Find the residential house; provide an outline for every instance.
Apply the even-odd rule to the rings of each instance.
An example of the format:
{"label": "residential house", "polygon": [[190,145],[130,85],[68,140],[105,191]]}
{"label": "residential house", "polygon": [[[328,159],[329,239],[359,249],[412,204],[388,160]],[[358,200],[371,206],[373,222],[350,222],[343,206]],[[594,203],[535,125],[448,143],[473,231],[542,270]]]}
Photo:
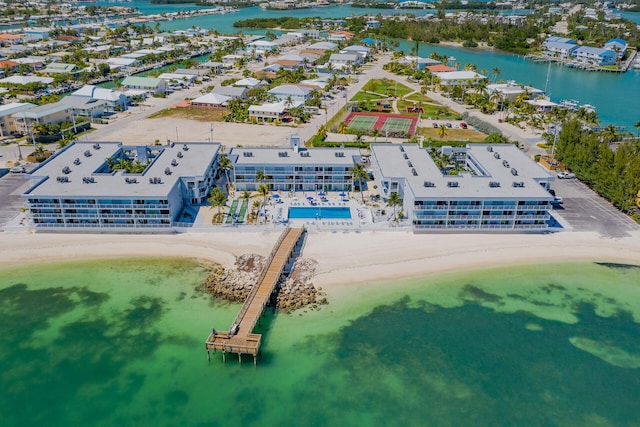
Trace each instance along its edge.
{"label": "residential house", "polygon": [[92,85],[84,85],[83,87],[72,93],[72,96],[90,98],[105,101],[109,107],[108,110],[114,110],[119,109],[124,111],[127,107],[127,97],[121,92],[115,90]]}
{"label": "residential house", "polygon": [[301,85],[286,84],[275,87],[269,90],[268,94],[273,96],[280,101],[288,101],[302,103],[306,102],[307,100],[311,98],[314,88],[312,87]]}
{"label": "residential house", "polygon": [[275,103],[267,103],[260,105],[252,105],[248,108],[248,112],[250,119],[265,121],[271,119],[276,119],[283,120],[288,110],[294,107],[298,103],[289,103],[286,101],[280,101]]}
{"label": "residential house", "polygon": [[214,88],[211,92],[213,94],[226,96],[232,99],[247,99],[247,89],[243,87],[229,86],[219,86]]}
{"label": "residential house", "polygon": [[249,77],[248,78],[244,78],[235,82],[233,85],[239,87],[243,87],[249,89],[255,88],[266,84],[266,82],[260,80],[255,78]]}
{"label": "residential house", "polygon": [[337,31],[329,33],[328,40],[333,41],[343,41],[352,39],[354,35],[354,33],[346,31]]}
{"label": "residential house", "polygon": [[619,38],[615,38],[610,40],[605,43],[604,48],[616,52],[618,59],[622,59],[625,56],[627,48],[627,42],[624,40]]}
{"label": "residential house", "polygon": [[228,101],[232,99],[231,97],[223,95],[211,93],[209,93],[197,98],[196,98],[191,101],[191,105],[194,107],[203,108],[226,108]]}
{"label": "residential house", "polygon": [[18,132],[13,114],[23,111],[29,110],[37,106],[30,103],[25,103],[13,102],[6,104],[0,104],[0,138],[10,135],[18,133]]}
{"label": "residential house", "polygon": [[562,59],[570,59],[574,54],[575,50],[579,48],[578,44],[573,43],[559,42],[545,42],[544,47],[544,52],[546,55],[551,56]]}
{"label": "residential house", "polygon": [[24,30],[24,41],[36,41],[45,39],[49,37],[50,28],[30,27],[26,27]]}
{"label": "residential house", "polygon": [[29,134],[32,130],[34,124],[57,124],[73,121],[73,109],[69,106],[58,102],[53,104],[46,104],[34,107],[28,110],[24,110],[13,114],[12,116],[15,121],[16,132],[23,135]]}
{"label": "residential house", "polygon": [[321,55],[325,53],[323,52],[334,50],[338,47],[338,45],[334,43],[330,42],[326,42],[322,41],[324,42],[318,42],[310,45],[304,50],[307,51],[314,52],[319,54]]}
{"label": "residential house", "polygon": [[85,117],[92,119],[103,116],[109,108],[109,105],[106,101],[82,96],[75,96],[71,95],[62,98],[57,104],[71,108],[73,111],[73,117]]}
{"label": "residential house", "polygon": [[585,46],[581,46],[573,52],[576,60],[582,63],[600,66],[613,65],[616,63],[617,56],[616,52],[608,49]]}
{"label": "residential house", "polygon": [[457,71],[457,68],[448,66],[443,64],[437,64],[435,65],[426,65],[428,66],[424,67],[432,73],[436,73],[449,72]]}
{"label": "residential house", "polygon": [[490,94],[495,92],[500,94],[502,99],[511,102],[515,101],[519,97],[524,94],[526,94],[526,100],[532,100],[544,95],[544,91],[531,86],[515,84],[515,82],[509,82],[504,84],[491,84],[487,85],[487,92]]}
{"label": "residential house", "polygon": [[445,86],[457,86],[470,84],[475,87],[479,81],[486,79],[486,77],[474,71],[468,71],[463,71],[439,72],[433,74],[440,79],[440,83]]}
{"label": "residential house", "polygon": [[0,76],[3,76],[11,74],[17,72],[19,67],[20,63],[12,60],[0,60]]}
{"label": "residential house", "polygon": [[203,63],[199,64],[199,67],[210,70],[210,72],[217,75],[222,73],[224,64],[221,62],[208,61]]}
{"label": "residential house", "polygon": [[138,90],[142,90],[151,95],[162,94],[166,93],[167,89],[167,81],[161,79],[145,77],[127,76],[121,82],[122,86],[128,89]]}
{"label": "residential house", "polygon": [[49,75],[61,74],[65,74],[76,75],[80,72],[75,64],[71,64],[54,62],[47,65],[47,67],[42,72]]}
{"label": "residential house", "polygon": [[33,83],[39,83],[43,85],[47,85],[53,82],[55,80],[49,77],[29,76],[15,75],[1,79],[0,78],[0,83],[6,83],[18,85],[27,85]]}
{"label": "residential house", "polygon": [[25,57],[23,58],[16,58],[15,61],[21,64],[29,66],[31,69],[37,71],[43,69],[45,65],[45,59],[42,57]]}
{"label": "residential house", "polygon": [[[406,56],[396,61],[400,64],[406,65],[410,65],[414,66],[418,70],[422,70],[426,67],[437,65],[441,65],[441,62],[430,58],[424,58],[417,56]],[[452,72],[455,68],[451,70]]]}
{"label": "residential house", "polygon": [[141,60],[133,58],[115,57],[111,57],[113,58],[108,58],[106,62],[112,70],[126,70],[130,68],[134,68],[141,65]]}
{"label": "residential house", "polygon": [[365,25],[367,29],[373,29],[380,28],[380,22],[376,20],[368,20]]}
{"label": "residential house", "polygon": [[0,45],[7,46],[15,44],[19,44],[22,43],[23,39],[24,36],[19,34],[0,34]]}
{"label": "residential house", "polygon": [[362,65],[363,61],[363,57],[357,53],[335,53],[330,55],[329,62],[333,68],[337,70],[341,70],[350,66],[357,66]]}
{"label": "residential house", "polygon": [[340,51],[340,53],[345,54],[355,53],[362,56],[363,60],[363,62],[366,61],[370,54],[371,50],[371,48],[365,46],[353,45],[351,46],[345,47],[344,49]]}
{"label": "residential house", "polygon": [[192,85],[194,80],[195,80],[196,76],[188,74],[166,73],[161,73],[157,78],[162,80],[166,80],[170,87],[173,83],[180,84],[186,86]]}

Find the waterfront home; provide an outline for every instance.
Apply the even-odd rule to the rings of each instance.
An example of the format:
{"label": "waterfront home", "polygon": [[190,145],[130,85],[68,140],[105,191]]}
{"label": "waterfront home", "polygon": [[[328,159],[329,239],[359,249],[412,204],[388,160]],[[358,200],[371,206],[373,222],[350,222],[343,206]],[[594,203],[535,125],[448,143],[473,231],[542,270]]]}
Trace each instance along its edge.
{"label": "waterfront home", "polygon": [[574,55],[575,50],[579,48],[578,44],[573,43],[561,42],[545,42],[544,47],[544,55],[551,56],[562,59],[569,59]]}
{"label": "waterfront home", "polygon": [[5,46],[22,43],[24,36],[25,35],[17,34],[0,34],[0,44],[1,44]]}
{"label": "waterfront home", "polygon": [[51,30],[50,28],[32,27],[28,27],[24,29],[24,41],[34,41],[43,40],[49,37],[49,34]]}
{"label": "waterfront home", "polygon": [[210,70],[210,72],[217,75],[218,74],[222,73],[223,65],[225,65],[221,62],[209,61],[202,63],[199,64],[199,67],[204,68]]}
{"label": "waterfront home", "polygon": [[187,86],[192,85],[194,80],[195,80],[196,76],[189,74],[166,73],[162,73],[156,78],[167,81],[169,85],[177,83],[177,84],[181,84]]}
{"label": "waterfront home", "polygon": [[47,85],[53,82],[55,80],[49,77],[29,76],[15,75],[1,79],[0,80],[0,84],[5,83],[17,85],[27,85],[33,83],[39,83],[43,85]]}
{"label": "waterfront home", "polygon": [[572,44],[576,45],[578,43],[573,39],[564,37],[556,36],[548,36],[543,42],[543,47],[544,47],[550,43],[561,43]]}
{"label": "waterfront home", "polygon": [[502,99],[508,101],[512,102],[522,95],[526,96],[527,100],[535,99],[545,94],[544,91],[531,86],[521,85],[514,82],[509,82],[502,84],[488,84],[486,89],[489,94],[495,93],[499,93]]}
{"label": "waterfront home", "polygon": [[9,60],[0,60],[0,76],[3,76],[17,72],[20,63],[15,61]]}
{"label": "waterfront home", "polygon": [[[360,161],[360,154],[359,149],[351,148],[316,148],[306,149],[301,146],[300,138],[295,135],[290,138],[290,148],[232,148],[229,154],[233,167],[231,174],[235,190],[240,191],[256,191],[261,184],[266,184],[271,191],[351,191],[353,182],[351,177],[354,165]],[[258,181],[256,175],[259,170],[264,174],[264,181]]]}
{"label": "waterfront home", "polygon": [[434,65],[426,65],[428,66],[424,67],[432,73],[436,73],[449,72],[457,71],[457,68],[448,66],[443,64],[436,64]]}
{"label": "waterfront home", "polygon": [[229,86],[219,86],[214,88],[211,92],[212,94],[223,95],[228,97],[232,99],[247,99],[247,89],[243,87]]}
{"label": "waterfront home", "polygon": [[167,81],[162,79],[146,77],[128,76],[121,81],[122,86],[128,89],[138,90],[142,90],[151,95],[162,94],[166,93],[167,89]]}
{"label": "waterfront home", "polygon": [[226,108],[228,101],[232,99],[231,97],[219,94],[209,93],[197,98],[196,98],[191,101],[191,105],[195,107],[202,108]]}
{"label": "waterfront home", "polygon": [[[196,207],[205,203],[212,188],[220,144],[216,143],[173,143],[168,146],[127,146],[117,142],[80,142],[76,141],[57,153],[30,173],[30,187],[22,196],[27,204],[27,217],[31,226],[37,230],[69,230],[81,228],[112,232],[145,229],[170,229],[185,211],[192,213],[194,218]],[[139,172],[115,169],[114,164],[142,164],[143,170]]]}
{"label": "waterfront home", "polygon": [[472,86],[476,86],[478,82],[487,78],[487,77],[480,74],[474,71],[463,71],[439,72],[433,74],[440,79],[440,83],[444,86],[465,86],[470,83]]}
{"label": "waterfront home", "polygon": [[335,31],[337,32],[333,32],[329,33],[328,40],[333,41],[343,41],[352,39],[354,35],[354,33],[346,31]]}
{"label": "waterfront home", "polygon": [[79,97],[84,97],[96,99],[104,101],[108,104],[110,110],[114,110],[119,109],[124,111],[127,107],[127,97],[121,92],[115,90],[92,85],[85,85],[71,94],[74,96]]}
{"label": "waterfront home", "polygon": [[23,135],[28,135],[32,131],[35,124],[58,124],[66,122],[71,122],[73,119],[73,112],[71,107],[58,102],[53,104],[45,104],[15,113],[12,116],[15,121],[16,132]]}
{"label": "waterfront home", "polygon": [[534,106],[537,113],[547,113],[552,112],[554,108],[559,107],[557,103],[550,101],[546,99],[534,99],[530,100],[526,100],[525,102]]}
{"label": "waterfront home", "polygon": [[[398,59],[397,62],[404,65],[410,65],[414,66],[418,70],[422,70],[426,67],[431,66],[442,64],[441,62],[430,58],[425,58],[417,56],[405,56],[405,57]],[[436,70],[434,71],[446,71],[448,70]],[[448,71],[455,71],[455,67],[453,69]]]}
{"label": "waterfront home", "polygon": [[280,101],[290,101],[296,103],[303,103],[308,100],[312,95],[314,88],[302,85],[285,84],[273,88],[268,91],[269,95],[273,96]]}
{"label": "waterfront home", "polygon": [[547,191],[554,178],[512,144],[498,144],[494,145],[476,144],[460,148],[442,147],[432,155],[449,164],[438,166],[427,149],[413,144],[371,144],[371,163],[376,183],[386,198],[396,192],[403,200],[403,211],[409,220],[414,232],[470,232],[543,232],[547,230],[553,196]]}
{"label": "waterfront home", "polygon": [[329,62],[333,68],[337,70],[341,70],[346,67],[351,65],[356,66],[362,65],[364,60],[361,54],[355,53],[336,53],[330,55]]}
{"label": "waterfront home", "polygon": [[581,63],[599,66],[614,65],[616,62],[617,56],[616,52],[608,49],[585,46],[581,46],[573,52],[576,60]]}
{"label": "waterfront home", "polygon": [[18,133],[18,131],[15,120],[12,115],[21,111],[29,110],[37,106],[33,105],[35,104],[27,103],[12,102],[7,104],[0,104],[0,138],[1,138]]}
{"label": "waterfront home", "polygon": [[277,49],[278,45],[274,42],[266,40],[257,40],[248,44],[248,48],[258,53],[263,54],[268,53]]}
{"label": "waterfront home", "polygon": [[619,38],[615,38],[610,40],[605,43],[604,48],[616,52],[618,59],[622,59],[625,56],[627,48],[627,42],[624,40]]}
{"label": "waterfront home", "polygon": [[132,58],[116,57],[108,58],[106,62],[112,70],[126,70],[129,68],[133,68],[137,67],[141,65],[141,61],[138,59]]}
{"label": "waterfront home", "polygon": [[365,25],[367,29],[373,29],[380,28],[380,22],[376,20],[368,20]]}
{"label": "waterfront home", "polygon": [[43,72],[48,75],[63,74],[77,75],[80,72],[75,64],[62,63],[54,62],[47,65]]}
{"label": "waterfront home", "polygon": [[26,65],[31,69],[34,70],[41,70],[45,65],[45,60],[43,57],[39,57],[29,56],[31,57],[16,58],[15,61],[21,64]]}

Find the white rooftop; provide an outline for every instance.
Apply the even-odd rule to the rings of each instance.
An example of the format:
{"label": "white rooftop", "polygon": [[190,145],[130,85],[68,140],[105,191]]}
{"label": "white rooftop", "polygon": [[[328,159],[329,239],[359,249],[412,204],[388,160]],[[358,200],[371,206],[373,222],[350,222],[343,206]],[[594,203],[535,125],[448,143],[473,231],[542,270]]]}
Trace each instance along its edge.
{"label": "white rooftop", "polygon": [[[232,148],[229,155],[235,164],[244,166],[253,165],[259,166],[264,165],[289,164],[294,165],[322,165],[351,166],[360,159],[360,151],[356,148],[324,148],[302,149],[296,154],[292,148]],[[284,157],[282,153],[288,154]]]}
{"label": "white rooftop", "polygon": [[[467,145],[466,152],[469,163],[474,165],[475,174],[463,173],[457,176],[445,176],[436,165],[426,149],[413,144],[371,144],[371,150],[385,179],[394,178],[405,178],[416,198],[431,199],[476,199],[480,198],[513,199],[553,199],[550,195],[537,181],[550,181],[554,178],[545,170],[530,159],[512,144],[479,144]],[[514,187],[513,182],[524,183],[523,187]],[[448,182],[457,182],[457,187],[450,187]],[[490,187],[490,182],[498,182],[499,186]],[[425,182],[430,182],[434,186],[425,186]],[[516,170],[516,176],[511,170]]]}
{"label": "white rooftop", "polygon": [[[214,159],[221,145],[217,143],[176,143],[171,146],[144,146],[143,150],[147,149],[157,154],[145,171],[141,174],[128,174],[120,170],[112,172],[101,172],[107,158],[112,157],[122,150],[131,150],[135,154],[139,148],[135,146],[127,146],[117,142],[75,142],[63,149],[30,173],[34,185],[23,196],[54,197],[112,197],[116,198],[145,197],[165,197],[182,177],[203,176]],[[161,183],[150,184],[149,178],[160,177]],[[124,178],[136,178],[137,183],[127,183]],[[95,182],[86,184],[82,178],[93,178]],[[69,182],[58,182],[57,177],[67,177]],[[173,172],[169,175],[164,172],[167,167]],[[66,167],[70,168],[66,175],[62,170]],[[172,160],[176,160],[177,166],[172,166]],[[79,159],[79,164],[74,164],[75,159]],[[185,145],[188,149],[184,150]]]}
{"label": "white rooftop", "polygon": [[0,83],[8,83],[24,85],[32,83],[36,83],[36,82],[44,84],[51,84],[54,80],[53,78],[45,77],[32,76],[28,76],[12,75],[14,76],[7,77],[0,80]]}

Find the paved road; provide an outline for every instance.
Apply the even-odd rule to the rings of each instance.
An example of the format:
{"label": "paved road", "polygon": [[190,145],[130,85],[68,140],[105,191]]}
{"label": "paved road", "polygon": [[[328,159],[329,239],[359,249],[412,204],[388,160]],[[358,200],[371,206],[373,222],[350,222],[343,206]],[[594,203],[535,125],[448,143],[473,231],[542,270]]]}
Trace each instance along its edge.
{"label": "paved road", "polygon": [[17,174],[9,173],[1,178],[0,179],[0,231],[2,231],[2,227],[6,225],[10,220],[17,216],[24,204],[20,195],[28,189],[28,181],[24,174]]}
{"label": "paved road", "polygon": [[556,210],[570,225],[576,231],[596,231],[602,236],[615,238],[629,236],[629,232],[640,230],[640,226],[625,214],[621,212],[603,198],[598,195],[577,179],[556,180],[552,187],[558,196],[562,197],[564,203]]}

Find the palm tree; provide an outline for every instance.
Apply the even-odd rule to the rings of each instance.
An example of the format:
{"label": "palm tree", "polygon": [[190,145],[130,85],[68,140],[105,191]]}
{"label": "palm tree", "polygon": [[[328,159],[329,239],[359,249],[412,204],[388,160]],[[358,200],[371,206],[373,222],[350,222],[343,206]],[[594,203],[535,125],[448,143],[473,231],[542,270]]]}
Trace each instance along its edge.
{"label": "palm tree", "polygon": [[225,173],[227,191],[228,191],[229,185],[229,178],[228,171],[234,168],[228,156],[224,155],[219,158],[218,163],[218,170],[222,170]]}
{"label": "palm tree", "polygon": [[265,170],[258,170],[256,171],[256,175],[255,177],[256,181],[261,183],[265,181],[266,177],[264,171]]}
{"label": "palm tree", "polygon": [[447,134],[447,129],[445,125],[443,124],[441,124],[438,128],[438,137],[439,135],[440,139],[444,139],[444,138]]}
{"label": "palm tree", "polygon": [[493,69],[491,73],[493,77],[494,82],[499,74],[500,76],[501,71],[500,69],[496,67],[496,68]]}
{"label": "palm tree", "polygon": [[615,126],[613,125],[608,125],[602,130],[601,135],[601,136],[604,142],[610,143],[614,141],[618,138],[618,133]]}
{"label": "palm tree", "polygon": [[337,132],[344,135],[347,133],[348,127],[346,123],[344,122],[342,122],[338,125]]}
{"label": "palm tree", "polygon": [[638,121],[634,126],[637,130],[638,134],[638,138],[640,138],[640,121]]}
{"label": "palm tree", "polygon": [[212,207],[217,207],[218,211],[218,218],[221,213],[221,207],[225,205],[227,201],[227,195],[220,190],[219,188],[215,187],[212,191],[208,200],[211,203]]}
{"label": "palm tree", "polygon": [[387,205],[393,207],[393,213],[394,221],[396,218],[396,206],[400,206],[404,203],[402,199],[397,192],[392,192],[389,197],[387,201]]}
{"label": "palm tree", "polygon": [[364,167],[361,163],[356,163],[352,171],[352,179],[354,182],[354,188],[355,186],[355,181],[358,181],[362,199],[362,203],[364,204],[364,195],[362,181],[366,182],[369,178],[368,173]]}
{"label": "palm tree", "polygon": [[327,127],[324,125],[320,125],[317,131],[317,135],[319,135],[323,141],[326,139],[327,135]]}
{"label": "palm tree", "polygon": [[262,205],[263,207],[266,203],[266,201],[268,196],[270,192],[269,187],[267,184],[261,184],[258,188],[258,194],[263,197]]}
{"label": "palm tree", "polygon": [[247,201],[247,203],[252,196],[252,195],[250,191],[245,190],[241,195],[241,197],[240,198]]}

